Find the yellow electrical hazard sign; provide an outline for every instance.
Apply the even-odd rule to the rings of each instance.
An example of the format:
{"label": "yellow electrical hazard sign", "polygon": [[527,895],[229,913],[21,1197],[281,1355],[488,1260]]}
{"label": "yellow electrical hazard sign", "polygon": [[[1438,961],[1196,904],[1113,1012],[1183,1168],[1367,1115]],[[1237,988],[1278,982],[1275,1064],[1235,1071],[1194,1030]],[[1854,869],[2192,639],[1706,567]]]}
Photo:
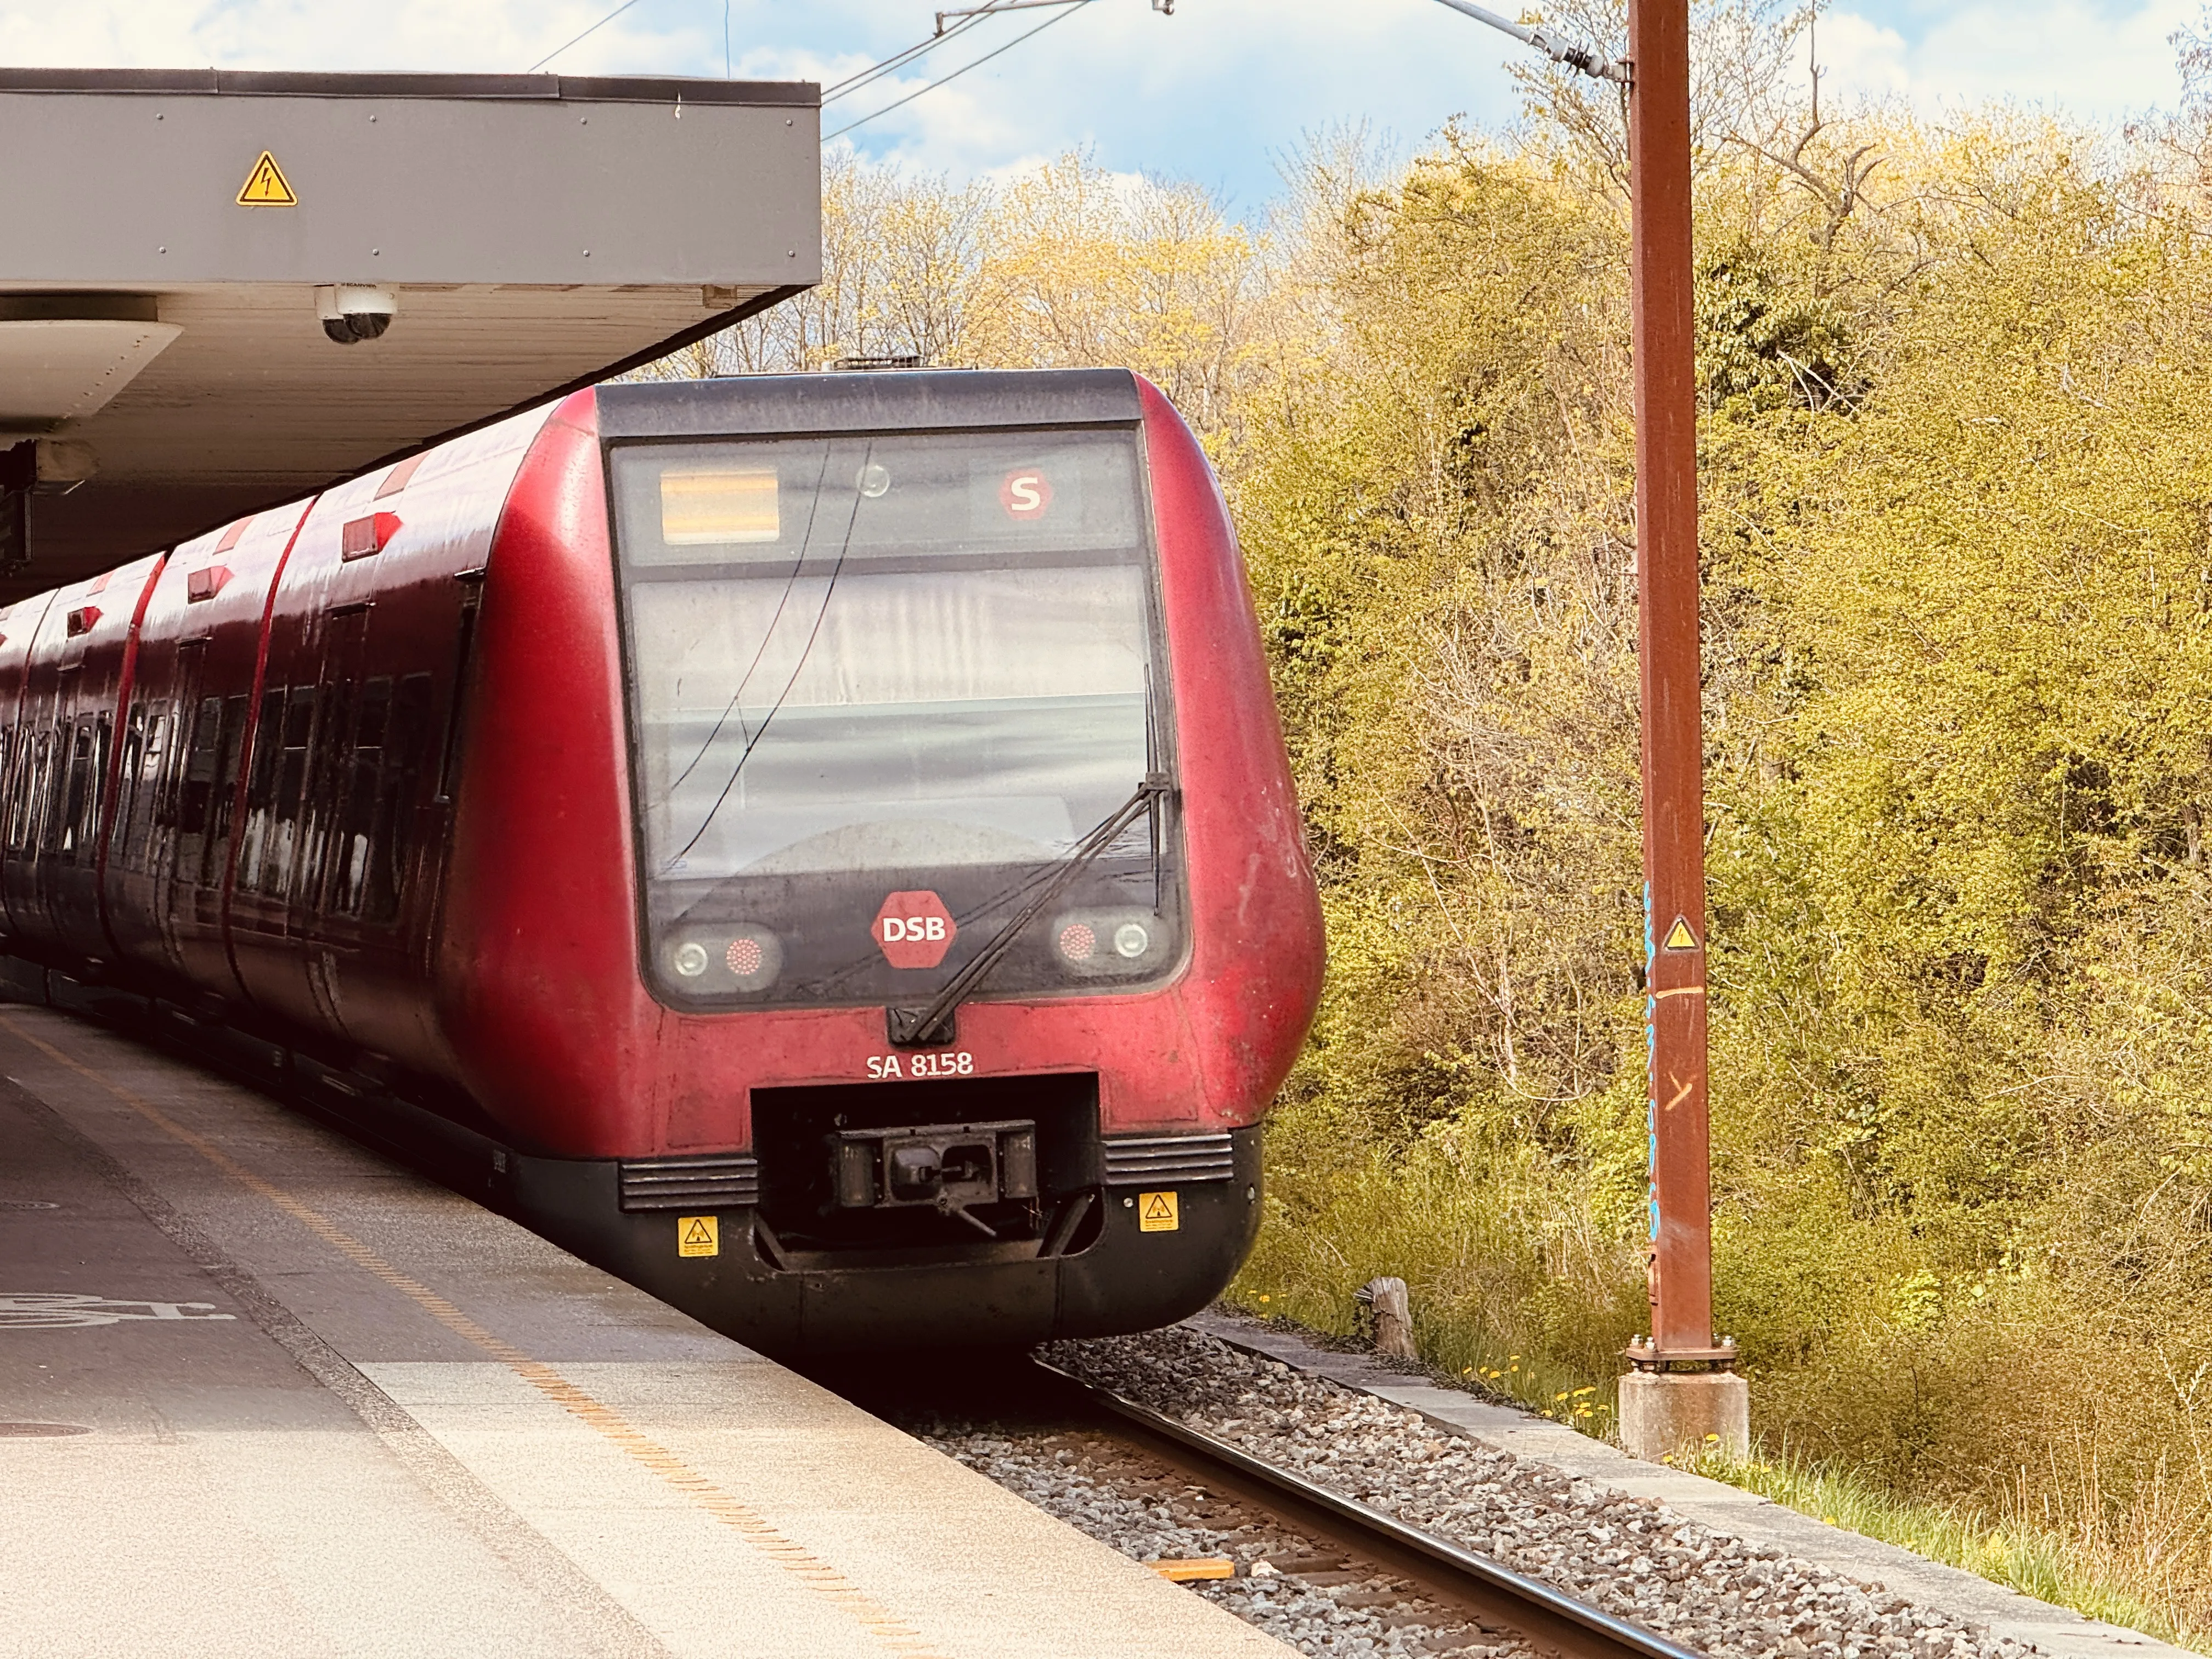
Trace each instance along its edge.
{"label": "yellow electrical hazard sign", "polygon": [[714,1257],[719,1255],[719,1218],[714,1215],[682,1217],[678,1218],[678,1254],[681,1258]]}
{"label": "yellow electrical hazard sign", "polygon": [[1684,916],[1678,915],[1662,942],[1662,949],[1670,951],[1690,951],[1698,949],[1698,939]]}
{"label": "yellow electrical hazard sign", "polygon": [[240,205],[296,207],[299,200],[271,152],[264,149],[235,198]]}
{"label": "yellow electrical hazard sign", "polygon": [[1179,1194],[1174,1191],[1143,1193],[1139,1197],[1139,1230],[1146,1233],[1179,1231]]}

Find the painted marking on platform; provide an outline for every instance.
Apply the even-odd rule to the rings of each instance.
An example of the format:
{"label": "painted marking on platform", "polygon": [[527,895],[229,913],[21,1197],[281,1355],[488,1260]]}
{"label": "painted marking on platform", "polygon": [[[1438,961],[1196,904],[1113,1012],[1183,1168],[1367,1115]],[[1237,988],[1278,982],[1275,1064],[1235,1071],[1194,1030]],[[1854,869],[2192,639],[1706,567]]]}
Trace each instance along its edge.
{"label": "painted marking on platform", "polygon": [[81,1328],[106,1326],[130,1321],[180,1322],[233,1321],[236,1316],[216,1311],[214,1303],[173,1302],[108,1297],[76,1293],[21,1292],[0,1294],[0,1328]]}
{"label": "painted marking on platform", "polygon": [[295,207],[299,200],[271,152],[264,149],[235,198],[239,205]]}
{"label": "painted marking on platform", "polygon": [[1174,1190],[1139,1194],[1139,1226],[1142,1232],[1175,1231],[1179,1230],[1179,1194]]}
{"label": "painted marking on platform", "polygon": [[906,1659],[944,1659],[912,1626],[898,1619],[852,1580],[783,1534],[756,1510],[717,1486],[554,1369],[483,1328],[442,1295],[393,1267],[373,1249],[134,1091],[107,1078],[1,1014],[0,1026],[64,1068],[87,1079],[288,1216],[383,1283],[404,1296],[445,1328],[500,1362],[547,1400],[559,1405],[806,1586],[847,1613],[883,1648]]}
{"label": "painted marking on platform", "polygon": [[1699,948],[1698,939],[1683,915],[1677,915],[1662,942],[1662,949],[1670,951],[1693,951]]}
{"label": "painted marking on platform", "polygon": [[715,1257],[719,1255],[719,1217],[712,1215],[680,1217],[678,1220],[678,1255],[684,1258]]}

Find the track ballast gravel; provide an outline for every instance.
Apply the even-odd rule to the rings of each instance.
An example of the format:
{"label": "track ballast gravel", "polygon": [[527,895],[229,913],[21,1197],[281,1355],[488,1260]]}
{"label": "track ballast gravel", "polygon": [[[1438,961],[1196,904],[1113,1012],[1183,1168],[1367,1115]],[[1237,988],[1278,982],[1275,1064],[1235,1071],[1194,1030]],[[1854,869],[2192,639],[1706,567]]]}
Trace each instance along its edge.
{"label": "track ballast gravel", "polygon": [[942,1420],[917,1427],[932,1443],[1060,1518],[1137,1559],[1148,1562],[1227,1558],[1239,1565],[1234,1578],[1196,1582],[1187,1587],[1302,1652],[1316,1656],[1401,1656],[1413,1659],[1534,1659],[1537,1654],[1510,1632],[1485,1626],[1431,1600],[1408,1581],[1310,1538],[1235,1499],[1216,1494],[1109,1437],[1076,1430],[1047,1433],[1015,1426],[973,1427]]}
{"label": "track ballast gravel", "polygon": [[[1180,1327],[1139,1336],[1053,1345],[1042,1356],[1054,1364],[1414,1524],[1717,1659],[2021,1659],[2034,1648],[1778,1551],[1716,1532],[1650,1499],[1627,1496],[1444,1431],[1413,1412]],[[1258,1540],[1214,1533],[1168,1504],[1122,1499],[1081,1473],[1073,1453],[983,1430],[933,1436],[946,1450],[1062,1518],[1139,1559],[1212,1554],[1263,1559]],[[1237,1578],[1212,1592],[1280,1638],[1311,1655],[1523,1651],[1511,1638],[1445,1639],[1430,1628],[1395,1629],[1304,1586],[1280,1602],[1264,1578]]]}

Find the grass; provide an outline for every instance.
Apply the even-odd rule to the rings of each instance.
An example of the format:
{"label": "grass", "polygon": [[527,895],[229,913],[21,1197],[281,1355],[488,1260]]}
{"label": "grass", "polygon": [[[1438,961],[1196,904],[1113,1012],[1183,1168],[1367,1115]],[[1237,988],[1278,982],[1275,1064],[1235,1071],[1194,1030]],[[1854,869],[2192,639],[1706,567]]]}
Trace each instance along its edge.
{"label": "grass", "polygon": [[1786,1453],[1742,1459],[1709,1452],[1692,1462],[1693,1472],[1751,1491],[1810,1516],[1960,1568],[2045,1601],[2202,1652],[2212,1652],[2212,1632],[2178,1611],[2154,1588],[2130,1584],[2130,1565],[2038,1526],[1998,1524],[1962,1509],[1895,1498],[1850,1473],[1820,1468]]}
{"label": "grass", "polygon": [[[1753,1492],[1814,1518],[1969,1571],[2045,1601],[2210,1655],[2212,1629],[2195,1610],[2203,1601],[2202,1586],[2177,1582],[2153,1552],[2125,1549],[2111,1539],[2079,1540],[2045,1525],[1990,1518],[1967,1507],[1897,1498],[1851,1471],[1820,1467],[1784,1450],[1742,1460],[1709,1452],[1691,1464],[1692,1472]],[[1615,1378],[1587,1379],[1555,1360],[1493,1348],[1479,1330],[1460,1322],[1424,1320],[1416,1304],[1416,1340],[1431,1373],[1486,1397],[1527,1409],[1609,1443],[1616,1440]],[[1229,1299],[1244,1312],[1305,1329],[1338,1344],[1349,1334],[1316,1318],[1308,1298],[1247,1291]]]}

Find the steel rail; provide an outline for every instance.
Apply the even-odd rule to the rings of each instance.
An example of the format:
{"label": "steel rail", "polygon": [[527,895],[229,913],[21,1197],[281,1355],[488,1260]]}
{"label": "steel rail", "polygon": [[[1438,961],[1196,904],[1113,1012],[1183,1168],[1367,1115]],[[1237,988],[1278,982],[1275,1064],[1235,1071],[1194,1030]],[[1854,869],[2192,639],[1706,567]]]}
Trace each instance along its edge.
{"label": "steel rail", "polygon": [[1344,1541],[1386,1559],[1418,1558],[1436,1589],[1516,1625],[1528,1638],[1556,1646],[1575,1659],[1704,1659],[1696,1651],[1566,1595],[1559,1589],[1309,1479],[1252,1455],[1230,1443],[1038,1359],[1031,1363],[1151,1437],[1169,1443],[1186,1462],[1204,1466],[1197,1472],[1227,1471],[1233,1479],[1223,1484],[1249,1486],[1291,1508],[1325,1516]]}

